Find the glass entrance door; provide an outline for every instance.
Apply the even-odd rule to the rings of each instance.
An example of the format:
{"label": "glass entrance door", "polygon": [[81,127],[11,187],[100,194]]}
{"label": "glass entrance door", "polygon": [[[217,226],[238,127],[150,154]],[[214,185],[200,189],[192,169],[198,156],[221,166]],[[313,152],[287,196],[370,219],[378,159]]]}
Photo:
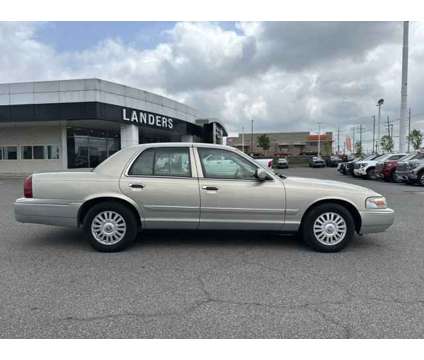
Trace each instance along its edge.
{"label": "glass entrance door", "polygon": [[107,158],[120,149],[120,135],[119,130],[104,130],[80,128],[68,128],[67,135],[68,164],[68,168],[94,168]]}

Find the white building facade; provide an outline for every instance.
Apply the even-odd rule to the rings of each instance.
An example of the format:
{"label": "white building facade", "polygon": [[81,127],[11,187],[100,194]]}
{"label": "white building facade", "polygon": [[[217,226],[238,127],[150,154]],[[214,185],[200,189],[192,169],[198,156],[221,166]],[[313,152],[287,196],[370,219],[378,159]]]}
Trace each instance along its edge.
{"label": "white building facade", "polygon": [[93,168],[106,158],[123,147],[141,143],[177,141],[186,141],[222,143],[222,137],[227,135],[224,127],[215,119],[199,119],[199,111],[179,102],[146,91],[99,79],[79,79],[53,81],[0,84],[0,173],[12,173],[25,174],[34,172],[86,168]]}

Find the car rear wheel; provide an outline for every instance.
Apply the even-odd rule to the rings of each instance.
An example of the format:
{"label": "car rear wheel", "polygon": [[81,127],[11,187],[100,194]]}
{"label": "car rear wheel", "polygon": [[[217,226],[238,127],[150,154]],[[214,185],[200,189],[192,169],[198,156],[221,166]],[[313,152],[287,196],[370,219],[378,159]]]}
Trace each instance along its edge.
{"label": "car rear wheel", "polygon": [[109,201],[94,205],[87,213],[84,220],[84,230],[91,244],[96,250],[104,252],[112,252],[121,251],[133,243],[137,235],[138,228],[136,219],[132,211],[124,205],[119,203]]}
{"label": "car rear wheel", "polygon": [[350,212],[343,205],[327,203],[315,207],[306,214],[302,226],[302,237],[305,243],[316,251],[325,252],[335,252],[341,250],[350,242],[354,235],[355,229],[354,221]]}

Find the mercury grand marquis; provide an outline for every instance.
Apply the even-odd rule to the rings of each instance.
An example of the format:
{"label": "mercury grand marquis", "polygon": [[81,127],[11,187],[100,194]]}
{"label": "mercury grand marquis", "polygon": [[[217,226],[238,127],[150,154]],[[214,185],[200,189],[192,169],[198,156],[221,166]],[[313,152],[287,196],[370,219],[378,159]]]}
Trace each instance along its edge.
{"label": "mercury grand marquis", "polygon": [[81,227],[95,250],[108,252],[122,250],[132,243],[142,229],[252,230],[265,231],[294,232],[311,247],[318,251],[331,252],[340,250],[350,242],[355,234],[382,232],[394,222],[394,211],[388,208],[384,197],[370,189],[341,182],[277,175],[270,169],[263,167],[248,156],[234,148],[220,145],[189,143],[159,143],[137,145],[125,148],[111,156],[90,172],[61,172],[33,174],[24,181],[24,197],[15,201],[15,217],[18,222]]}

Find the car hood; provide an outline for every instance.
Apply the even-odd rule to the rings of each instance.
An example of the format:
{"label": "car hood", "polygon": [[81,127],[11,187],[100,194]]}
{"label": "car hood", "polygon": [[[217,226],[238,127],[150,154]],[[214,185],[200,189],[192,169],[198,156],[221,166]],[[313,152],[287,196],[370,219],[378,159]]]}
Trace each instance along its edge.
{"label": "car hood", "polygon": [[325,191],[327,190],[333,194],[336,191],[340,191],[341,194],[348,192],[353,192],[366,194],[379,195],[379,194],[368,188],[362,186],[354,185],[349,183],[331,180],[319,179],[310,178],[294,177],[287,177],[286,181],[291,184],[306,188],[312,188],[318,191]]}

